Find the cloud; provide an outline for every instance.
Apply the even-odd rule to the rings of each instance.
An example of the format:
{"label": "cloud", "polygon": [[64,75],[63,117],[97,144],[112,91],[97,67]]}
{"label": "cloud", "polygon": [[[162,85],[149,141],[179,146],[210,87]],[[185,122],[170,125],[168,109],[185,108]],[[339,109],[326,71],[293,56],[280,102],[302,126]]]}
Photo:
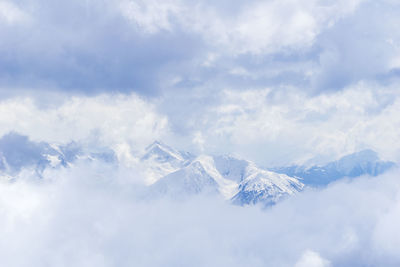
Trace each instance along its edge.
{"label": "cloud", "polygon": [[[56,1],[43,0],[32,2],[23,0],[17,4],[1,1],[0,16],[4,22],[0,30],[0,37],[3,41],[0,51],[0,88],[3,96],[42,91],[51,91],[95,95],[107,92],[137,93],[148,96],[159,96],[171,91],[178,92],[182,89],[195,92],[198,86],[210,88],[215,92],[221,88],[258,89],[268,86],[292,85],[301,91],[316,92],[335,91],[362,80],[375,80],[383,82],[396,76],[399,37],[394,27],[398,22],[397,13],[398,5],[389,1],[320,1],[316,0],[302,1],[293,0],[275,1],[228,1],[203,1],[195,3],[191,0],[145,1],[114,0],[110,2],[100,1]],[[382,20],[380,14],[385,14]]]}
{"label": "cloud", "polygon": [[[136,162],[131,154],[156,139],[163,139],[180,149],[211,154],[234,153],[266,166],[297,162],[323,162],[365,148],[376,150],[385,159],[399,161],[400,94],[398,89],[400,68],[399,3],[391,0],[320,1],[316,0],[228,1],[156,0],[70,1],[38,0],[0,1],[0,149],[12,156],[15,151],[27,148],[24,158],[11,158],[19,173],[16,181],[10,183],[0,174],[0,257],[4,266],[329,266],[400,266],[398,229],[400,205],[398,171],[374,178],[367,177],[335,183],[322,190],[309,190],[265,210],[255,207],[244,208],[230,205],[219,198],[198,196],[181,203],[167,198],[148,200],[140,172],[127,163]],[[39,181],[29,166],[32,157],[40,157],[40,141],[65,144],[73,140],[90,147],[111,147],[121,163],[118,167],[110,163],[77,162],[70,168],[46,169]]]}
{"label": "cloud", "polygon": [[308,250],[304,252],[299,261],[296,263],[295,267],[321,267],[330,266],[329,261],[326,260],[321,258],[318,253],[315,252],[310,250]]}
{"label": "cloud", "polygon": [[317,75],[311,80],[317,90],[336,90],[344,87],[349,84],[362,80],[372,80],[383,81],[388,73],[397,68],[397,64],[393,60],[399,53],[399,36],[393,27],[397,24],[398,18],[393,15],[398,12],[398,6],[384,1],[379,1],[373,4],[367,2],[354,11],[354,14],[341,21],[320,35],[317,42],[323,49],[319,55],[318,65],[315,70]]}
{"label": "cloud", "polygon": [[[186,111],[187,109],[183,106],[185,118],[176,117],[172,111],[166,109],[166,113],[169,117],[171,125],[177,124],[183,127],[183,138],[189,134],[194,141],[200,136],[207,141],[202,146],[203,150],[219,154],[228,152],[241,154],[245,158],[250,158],[265,166],[287,164],[296,161],[303,164],[309,160],[319,163],[336,159],[346,154],[368,148],[375,150],[384,158],[395,160],[399,159],[399,148],[395,144],[400,141],[395,129],[400,126],[399,115],[399,95],[396,84],[384,87],[378,84],[362,82],[361,83],[327,95],[321,94],[310,97],[307,93],[302,93],[292,88],[283,88],[279,91],[269,88],[258,90],[225,90],[198,109]],[[208,100],[200,98],[195,98],[192,107],[199,101],[199,106]],[[176,110],[180,105],[174,105]]]}
{"label": "cloud", "polygon": [[135,94],[125,95],[121,94],[77,97],[59,96],[55,104],[52,98],[48,100],[25,97],[10,98],[0,102],[0,136],[12,131],[31,137],[33,141],[66,143],[76,141],[112,147],[121,158],[130,161],[130,150],[139,150],[156,139],[161,139],[179,149],[196,153],[217,154],[233,153],[238,156],[256,161],[259,165],[268,167],[293,163],[323,163],[363,149],[371,149],[377,151],[383,159],[398,161],[400,157],[398,143],[397,129],[400,125],[399,116],[399,95],[396,83],[383,87],[378,84],[362,82],[341,91],[311,96],[292,88],[281,88],[280,92],[271,88],[242,90],[226,89],[217,94],[199,89],[196,93],[171,94],[157,99],[140,97]]}
{"label": "cloud", "polygon": [[127,156],[130,147],[139,147],[161,137],[179,148],[201,152],[236,153],[268,166],[291,162],[325,161],[365,148],[373,148],[387,159],[399,160],[398,139],[396,134],[397,120],[399,37],[396,30],[398,5],[392,1],[336,1],[332,2],[287,0],[283,1],[239,1],[199,2],[170,0],[166,1],[53,1],[41,0],[34,2],[2,2],[2,12],[13,10],[27,19],[23,22],[3,23],[0,29],[0,37],[3,41],[0,51],[0,97],[5,100],[0,103],[4,116],[0,118],[1,134],[15,130],[36,140],[61,141],[90,138],[111,144]]}
{"label": "cloud", "polygon": [[28,18],[27,14],[26,14],[16,5],[11,2],[7,1],[0,1],[0,22],[6,23],[6,25],[10,25],[23,22],[27,20]]}
{"label": "cloud", "polygon": [[194,36],[180,32],[160,32],[150,35],[145,34],[140,28],[136,27],[123,17],[119,8],[120,1],[107,2],[103,1],[52,1],[43,0],[34,2],[24,1],[20,3],[21,11],[29,15],[31,21],[25,25],[10,26],[4,25],[0,31],[0,35],[3,42],[0,48],[0,55],[2,59],[0,66],[0,85],[3,91],[19,89],[18,94],[26,91],[53,90],[74,93],[96,94],[110,91],[125,92],[135,91],[145,95],[155,94],[161,85],[158,80],[164,77],[164,68],[174,69],[175,62],[183,62],[191,59],[194,53],[201,45]]}
{"label": "cloud", "polygon": [[121,1],[119,4],[122,15],[141,29],[146,33],[150,34],[154,34],[160,31],[173,31],[174,29],[173,21],[171,21],[171,17],[175,17],[184,11],[183,5],[178,1],[156,1]]}
{"label": "cloud", "polygon": [[0,103],[0,136],[12,131],[28,136],[34,141],[44,141],[52,143],[67,143],[73,141],[85,142],[94,145],[103,145],[111,147],[117,150],[125,145],[135,150],[139,149],[156,139],[168,134],[168,119],[156,111],[154,105],[133,94],[129,96],[121,95],[102,95],[94,97],[67,97],[55,105],[51,104],[45,107],[37,105],[31,97],[11,98]]}
{"label": "cloud", "polygon": [[115,169],[115,165],[89,163],[85,162],[68,169],[54,169],[44,173],[43,181],[31,180],[28,174],[13,183],[0,183],[0,203],[1,225],[0,255],[4,264],[8,266],[92,266],[175,266],[179,265],[202,266],[331,266],[364,266],[368,264],[390,266],[397,266],[400,262],[398,245],[399,237],[395,233],[400,219],[398,215],[399,199],[398,172],[372,178],[364,177],[351,181],[344,181],[334,184],[323,190],[308,191],[266,210],[255,207],[240,207],[231,205],[220,199],[199,196],[180,202],[165,198],[161,199],[144,200],[142,196],[145,189],[135,180],[136,172]]}

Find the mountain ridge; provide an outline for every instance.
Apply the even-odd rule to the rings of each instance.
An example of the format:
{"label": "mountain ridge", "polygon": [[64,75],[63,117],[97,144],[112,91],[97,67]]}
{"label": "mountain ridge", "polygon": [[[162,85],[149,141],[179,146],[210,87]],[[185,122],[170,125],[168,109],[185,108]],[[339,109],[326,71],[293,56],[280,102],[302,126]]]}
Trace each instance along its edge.
{"label": "mountain ridge", "polygon": [[321,187],[346,177],[353,178],[365,175],[377,176],[398,165],[394,162],[381,160],[376,152],[369,149],[365,149],[342,157],[337,160],[322,165],[306,166],[296,165],[273,168],[269,169],[275,172],[286,174],[290,176],[300,178],[303,183],[310,186]]}
{"label": "mountain ridge", "polygon": [[[307,167],[294,165],[271,169],[261,168],[253,162],[235,157],[231,155],[200,155],[196,156],[188,152],[179,151],[159,141],[154,141],[141,152],[135,155],[134,168],[139,169],[149,190],[157,195],[167,195],[180,199],[193,195],[207,193],[217,194],[236,205],[251,205],[260,203],[264,205],[273,205],[281,200],[300,192],[307,186],[325,186],[330,183],[345,177],[355,177],[366,174],[374,176],[382,173],[395,166],[395,162],[381,161],[377,153],[371,150],[366,150],[347,155],[337,160],[324,165]],[[50,144],[43,142],[33,142],[26,137],[15,133],[11,133],[0,138],[0,178],[7,181],[14,179],[21,170],[27,168],[33,170],[40,179],[45,168],[71,168],[77,160],[100,161],[106,163],[113,163],[118,167],[120,163],[115,153],[112,149],[103,148],[89,149],[78,143],[72,142],[66,145]]]}

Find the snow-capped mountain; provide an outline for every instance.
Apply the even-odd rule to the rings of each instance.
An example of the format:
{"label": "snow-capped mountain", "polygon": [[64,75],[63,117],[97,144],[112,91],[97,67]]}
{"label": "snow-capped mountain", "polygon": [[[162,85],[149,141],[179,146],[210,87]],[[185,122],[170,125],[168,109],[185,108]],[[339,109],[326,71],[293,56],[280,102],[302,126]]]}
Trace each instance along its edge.
{"label": "snow-capped mountain", "polygon": [[244,160],[235,158],[236,157],[225,155],[221,156],[214,156],[213,158],[215,163],[215,167],[222,176],[227,179],[230,180],[234,181],[238,183],[242,181],[244,178],[246,174],[246,169],[249,164],[249,161]]}
{"label": "snow-capped mountain", "polygon": [[380,160],[380,159],[377,153],[371,150],[364,150],[362,151],[345,156],[336,161],[331,162],[321,166],[313,166],[309,167],[301,166],[295,166],[275,168],[271,169],[273,171],[286,174],[290,176],[300,178],[302,183],[312,186],[323,186],[345,177],[357,177],[363,175],[377,176],[397,165],[393,162]]}
{"label": "snow-capped mountain", "polygon": [[[217,194],[236,205],[249,205],[259,203],[270,205],[299,192],[303,189],[304,185],[324,185],[346,176],[353,177],[365,174],[377,175],[394,166],[392,162],[381,161],[375,152],[367,150],[346,156],[334,162],[321,166],[306,167],[300,166],[283,167],[270,170],[260,168],[253,162],[229,156],[215,156],[205,155],[195,156],[186,152],[181,152],[156,140],[141,153],[133,155],[135,161],[144,175],[144,182],[147,186],[149,196],[169,195],[178,200],[194,194]],[[64,168],[73,167],[76,161],[99,161],[117,166],[120,164],[113,150],[105,148],[87,148],[77,143],[71,143],[64,145],[30,141],[26,136],[11,133],[0,138],[0,180],[13,180],[21,170],[28,170],[35,173],[39,179],[46,168]]]}
{"label": "snow-capped mountain", "polygon": [[182,152],[178,151],[163,143],[159,141],[155,141],[147,147],[142,155],[140,155],[140,167],[143,171],[147,184],[152,184],[156,182],[161,178],[182,168],[188,164],[194,157],[194,156],[189,153]]}
{"label": "snow-capped mountain", "polygon": [[[75,156],[75,152],[73,147],[59,147],[45,143],[32,142],[27,137],[19,135],[15,133],[11,133],[4,136],[0,139],[0,168],[2,172],[11,175],[17,174],[23,168],[28,168],[26,167],[34,168],[39,173],[47,167],[67,166],[70,161],[72,161]],[[65,154],[64,156],[63,150]]]}
{"label": "snow-capped mountain", "polygon": [[194,161],[188,165],[172,173],[167,175],[159,180],[151,186],[151,191],[163,194],[167,194],[175,198],[183,198],[189,195],[197,194],[202,193],[218,193],[218,185],[214,178],[209,174],[204,166],[198,161]]}
{"label": "snow-capped mountain", "polygon": [[296,179],[283,174],[279,174],[258,168],[254,163],[229,156],[213,156],[201,155],[193,160],[191,163],[181,169],[166,176],[160,179],[152,186],[154,190],[178,197],[188,194],[210,192],[218,193],[226,199],[231,201],[235,204],[243,205],[254,204],[261,202],[267,205],[272,204],[287,196],[292,195],[302,190],[304,185]]}
{"label": "snow-capped mountain", "polygon": [[8,176],[9,180],[16,176],[23,169],[29,169],[35,172],[39,178],[46,168],[52,168],[69,167],[77,160],[87,160],[91,161],[95,160],[99,160],[110,163],[117,160],[113,151],[105,148],[89,152],[87,152],[78,144],[73,142],[65,145],[54,144],[50,144],[43,142],[35,142],[30,140],[25,136],[20,135],[16,133],[10,133],[0,138],[0,174],[3,178]]}
{"label": "snow-capped mountain", "polygon": [[[302,184],[295,179],[287,176],[258,168],[254,163],[229,156],[215,156],[201,155],[196,157],[189,153],[178,151],[161,142],[157,141],[147,147],[144,152],[135,156],[145,178],[144,183],[148,185],[149,195],[154,196],[154,193],[161,194],[166,194],[177,199],[196,194],[218,194],[227,200],[240,205],[262,202],[271,204],[288,195],[294,194],[302,189]],[[35,173],[39,179],[46,168],[58,168],[73,167],[77,160],[100,160],[106,163],[119,163],[112,150],[102,149],[90,150],[77,143],[71,143],[66,145],[50,144],[42,142],[38,143],[30,140],[25,136],[11,133],[0,138],[0,177],[4,180],[10,180],[17,176],[21,170],[29,170]]]}
{"label": "snow-capped mountain", "polygon": [[168,194],[180,192],[182,194],[202,193],[206,192],[217,192],[227,199],[230,199],[237,191],[238,186],[237,182],[227,179],[217,170],[213,156],[201,155],[193,160],[186,166],[160,179],[152,186],[159,191],[168,193]]}
{"label": "snow-capped mountain", "polygon": [[250,164],[246,167],[244,179],[239,184],[239,191],[232,199],[233,203],[241,205],[255,204],[261,202],[265,205],[275,204],[280,200],[291,195],[293,195],[302,190],[305,185],[297,179],[284,174],[280,174],[258,168],[252,163],[248,163]]}

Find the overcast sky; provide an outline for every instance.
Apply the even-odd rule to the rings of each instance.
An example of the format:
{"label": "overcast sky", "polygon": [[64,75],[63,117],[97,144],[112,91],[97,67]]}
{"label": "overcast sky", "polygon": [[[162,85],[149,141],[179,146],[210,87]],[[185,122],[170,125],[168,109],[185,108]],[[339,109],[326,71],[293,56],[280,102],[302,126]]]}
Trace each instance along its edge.
{"label": "overcast sky", "polygon": [[123,146],[139,149],[156,139],[160,139],[178,148],[199,153],[232,153],[268,166],[301,162],[318,162],[335,159],[339,156],[366,148],[374,149],[385,159],[400,160],[400,92],[398,88],[400,75],[400,3],[393,0],[352,0],[324,1],[320,0],[238,1],[148,0],[144,1],[122,0],[105,1],[93,0],[18,0],[12,1],[0,0],[0,135],[14,130],[37,141],[66,142],[73,140],[93,140],[117,148]]}
{"label": "overcast sky", "polygon": [[[47,0],[0,0],[0,142],[3,152],[8,153],[18,172],[10,183],[8,173],[0,173],[0,265],[10,267],[75,266],[80,267],[151,266],[231,266],[331,267],[336,266],[400,266],[400,189],[398,168],[377,177],[344,178],[324,188],[309,188],[267,209],[256,206],[239,207],[217,197],[197,195],[181,201],[148,195],[137,167],[139,162],[133,155],[157,139],[179,149],[201,154],[230,154],[256,162],[261,167],[301,163],[308,164],[323,163],[363,149],[373,149],[384,159],[400,162],[400,1],[395,0]],[[114,151],[119,163],[78,160],[68,168],[46,168],[38,179],[38,172],[28,165],[42,157],[42,142],[65,144],[73,141],[89,151]],[[0,164],[9,164],[1,154]]]}

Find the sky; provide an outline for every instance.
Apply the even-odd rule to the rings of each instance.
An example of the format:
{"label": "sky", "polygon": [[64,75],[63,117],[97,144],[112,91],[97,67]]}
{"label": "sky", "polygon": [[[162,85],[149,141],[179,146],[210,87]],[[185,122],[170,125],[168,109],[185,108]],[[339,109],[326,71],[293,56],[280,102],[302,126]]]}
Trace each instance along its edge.
{"label": "sky", "polygon": [[197,153],[232,154],[251,159],[264,166],[272,166],[297,163],[321,163],[366,148],[376,150],[384,159],[399,160],[400,156],[398,128],[400,123],[398,114],[400,65],[399,2],[390,0],[308,1],[285,0],[281,1],[193,1],[189,0],[145,1],[122,0],[104,1],[1,0],[0,5],[0,123],[2,133],[16,131],[37,141],[62,142],[95,138],[107,145],[125,145],[136,151],[157,138],[180,149]]}
{"label": "sky", "polygon": [[229,154],[252,161],[262,167],[321,164],[364,149],[373,149],[384,160],[400,162],[400,2],[396,0],[145,0],[0,0],[0,147],[12,151],[31,146],[25,160],[35,157],[41,142],[62,145],[76,142],[92,149],[112,149],[121,165],[118,169],[113,164],[83,163],[73,167],[45,170],[41,181],[20,161],[16,160],[21,170],[16,181],[7,183],[0,179],[0,265],[13,267],[32,266],[147,266],[276,266],[317,267],[340,266],[400,266],[400,236],[398,230],[400,205],[399,170],[394,170],[381,176],[339,181],[323,189],[309,189],[270,208],[233,206],[218,198],[200,195],[181,202],[171,199],[143,200],[143,189],[138,172],[131,165],[134,155],[157,139],[175,148],[197,154]]}

